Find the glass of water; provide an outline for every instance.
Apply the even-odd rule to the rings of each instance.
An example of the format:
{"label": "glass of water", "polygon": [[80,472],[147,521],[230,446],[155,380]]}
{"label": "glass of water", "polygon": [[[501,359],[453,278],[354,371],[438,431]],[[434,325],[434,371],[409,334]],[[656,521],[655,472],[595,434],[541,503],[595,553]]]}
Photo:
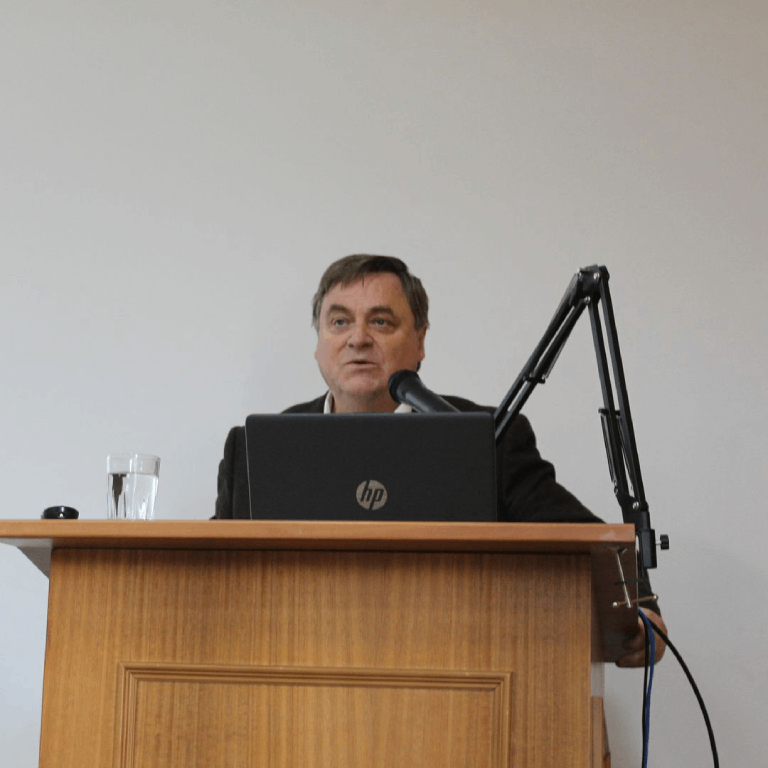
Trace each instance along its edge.
{"label": "glass of water", "polygon": [[146,454],[115,454],[107,456],[108,504],[108,517],[115,519],[150,520],[154,519],[154,505],[158,487],[160,458]]}

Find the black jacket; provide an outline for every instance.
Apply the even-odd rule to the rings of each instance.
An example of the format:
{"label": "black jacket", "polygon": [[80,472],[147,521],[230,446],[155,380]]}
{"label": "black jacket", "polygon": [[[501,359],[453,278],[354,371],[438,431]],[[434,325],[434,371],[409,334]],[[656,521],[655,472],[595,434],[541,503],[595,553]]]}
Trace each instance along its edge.
{"label": "black jacket", "polygon": [[[512,422],[497,453],[498,514],[501,521],[518,522],[601,522],[568,491],[556,482],[554,466],[540,457],[533,431],[527,419],[521,415]],[[244,426],[232,428],[226,440],[223,459],[220,464],[218,478],[218,492],[215,514],[217,519],[249,518],[249,496]],[[316,400],[291,407],[284,413],[323,413],[325,399],[324,395]],[[477,405],[467,400],[445,395],[445,399],[461,411],[482,411],[493,412],[492,408]]]}

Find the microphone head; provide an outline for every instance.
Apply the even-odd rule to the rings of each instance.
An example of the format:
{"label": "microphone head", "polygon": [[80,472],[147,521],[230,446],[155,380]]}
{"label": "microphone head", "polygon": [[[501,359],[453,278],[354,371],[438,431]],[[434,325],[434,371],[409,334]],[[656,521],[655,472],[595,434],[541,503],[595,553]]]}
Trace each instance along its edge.
{"label": "microphone head", "polygon": [[415,379],[420,382],[420,378],[415,371],[407,369],[403,369],[392,374],[389,379],[388,384],[388,390],[393,400],[399,403],[405,402],[399,392],[401,386],[403,382]]}

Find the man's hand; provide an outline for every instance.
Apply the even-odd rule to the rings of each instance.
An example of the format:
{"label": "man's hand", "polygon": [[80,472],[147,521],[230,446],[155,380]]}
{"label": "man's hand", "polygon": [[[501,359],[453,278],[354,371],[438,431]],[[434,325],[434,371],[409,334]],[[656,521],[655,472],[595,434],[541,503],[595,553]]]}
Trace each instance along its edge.
{"label": "man's hand", "polygon": [[[639,615],[637,621],[637,632],[622,644],[627,652],[616,661],[616,667],[643,667],[645,663],[645,624]],[[666,636],[668,634],[666,626],[662,617],[651,609],[639,608]],[[666,645],[655,632],[655,661],[658,662],[664,655]]]}

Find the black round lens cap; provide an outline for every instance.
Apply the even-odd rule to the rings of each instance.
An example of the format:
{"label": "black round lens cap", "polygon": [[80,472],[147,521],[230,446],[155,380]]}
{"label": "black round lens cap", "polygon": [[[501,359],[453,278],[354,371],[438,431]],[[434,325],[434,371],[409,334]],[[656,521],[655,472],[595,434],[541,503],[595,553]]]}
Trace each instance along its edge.
{"label": "black round lens cap", "polygon": [[79,512],[74,508],[66,506],[54,506],[45,509],[42,515],[42,519],[77,519],[79,516]]}

